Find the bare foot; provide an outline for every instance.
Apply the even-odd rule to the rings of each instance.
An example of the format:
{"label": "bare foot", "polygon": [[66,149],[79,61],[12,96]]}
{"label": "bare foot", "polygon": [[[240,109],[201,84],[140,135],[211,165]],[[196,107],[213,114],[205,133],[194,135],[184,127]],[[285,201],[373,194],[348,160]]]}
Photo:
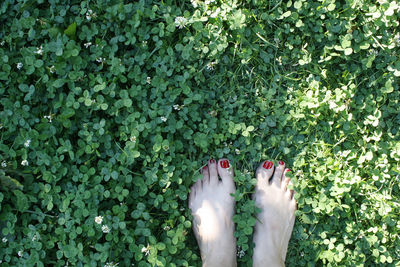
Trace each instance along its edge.
{"label": "bare foot", "polygon": [[[203,178],[198,180],[192,187],[189,199],[189,207],[192,211],[193,218],[193,229],[200,249],[203,267],[209,267],[213,266],[220,267],[227,267],[236,266],[236,240],[234,237],[234,224],[232,219],[234,211],[234,207],[235,203],[234,199],[230,194],[235,192],[235,186],[233,180],[233,170],[227,159],[220,159],[217,165],[214,159],[209,161],[208,165],[202,169]],[[217,178],[221,177],[221,181]]]}
{"label": "bare foot", "polygon": [[288,244],[291,236],[295,219],[294,213],[296,209],[296,202],[293,196],[293,191],[286,188],[291,180],[284,175],[290,170],[285,168],[285,163],[280,160],[279,166],[275,167],[271,161],[266,161],[256,170],[256,175],[257,181],[256,190],[254,195],[256,206],[262,210],[258,217],[259,220],[256,225],[253,240],[255,244],[253,259],[253,266],[267,266],[271,267],[278,266],[284,266]]}

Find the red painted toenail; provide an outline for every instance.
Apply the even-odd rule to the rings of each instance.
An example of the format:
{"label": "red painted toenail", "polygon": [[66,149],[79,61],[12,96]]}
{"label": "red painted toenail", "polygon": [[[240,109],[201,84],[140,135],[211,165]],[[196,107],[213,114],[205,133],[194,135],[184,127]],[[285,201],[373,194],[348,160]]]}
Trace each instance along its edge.
{"label": "red painted toenail", "polygon": [[267,169],[271,169],[273,165],[274,164],[270,161],[266,161],[263,165],[264,168]]}
{"label": "red painted toenail", "polygon": [[201,169],[206,170],[207,168],[207,166],[205,166]]}
{"label": "red painted toenail", "polygon": [[290,172],[292,170],[288,169],[287,168],[286,172]]}
{"label": "red painted toenail", "polygon": [[284,165],[284,162],[283,161],[279,161],[279,165]]}
{"label": "red painted toenail", "polygon": [[215,160],[214,159],[210,159],[210,163],[215,163]]}
{"label": "red painted toenail", "polygon": [[229,161],[228,160],[224,160],[220,162],[221,167],[224,168],[229,168]]}

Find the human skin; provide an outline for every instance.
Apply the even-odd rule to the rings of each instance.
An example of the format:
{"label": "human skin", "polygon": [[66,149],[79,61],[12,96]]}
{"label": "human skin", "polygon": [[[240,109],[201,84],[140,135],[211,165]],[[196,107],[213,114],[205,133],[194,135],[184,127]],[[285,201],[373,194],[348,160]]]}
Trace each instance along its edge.
{"label": "human skin", "polygon": [[[219,266],[233,267],[237,266],[236,259],[236,240],[234,236],[234,227],[233,218],[235,202],[232,195],[235,191],[235,185],[233,179],[233,169],[228,159],[221,159],[217,161],[211,159],[202,170],[203,177],[195,182],[191,189],[189,204],[193,217],[193,230],[200,249],[203,267],[210,267]],[[270,161],[265,161],[259,167],[256,172],[257,183],[253,197],[256,205],[262,211],[256,216],[258,217],[253,240],[255,244],[253,259],[253,266],[284,266],[288,243],[291,236],[295,218],[296,202],[293,196],[294,192],[287,189],[290,179],[284,175],[291,170],[285,168],[285,163],[280,161],[277,167]]]}

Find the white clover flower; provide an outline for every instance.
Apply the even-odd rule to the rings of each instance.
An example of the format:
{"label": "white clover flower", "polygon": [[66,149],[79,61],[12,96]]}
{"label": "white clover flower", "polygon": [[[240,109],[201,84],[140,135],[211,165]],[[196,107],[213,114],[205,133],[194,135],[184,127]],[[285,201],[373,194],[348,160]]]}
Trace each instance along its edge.
{"label": "white clover flower", "polygon": [[0,42],[0,46],[2,46],[6,43],[5,42],[4,40]]}
{"label": "white clover flower", "polygon": [[86,18],[89,22],[90,21],[92,17],[96,17],[96,13],[92,12],[94,11],[90,9],[86,12]]}
{"label": "white clover flower", "polygon": [[142,41],[142,45],[143,47],[147,46],[147,41]]}
{"label": "white clover flower", "polygon": [[19,70],[23,67],[23,63],[19,62],[18,64],[17,62],[17,69],[19,69]]}
{"label": "white clover flower", "polygon": [[148,243],[147,246],[148,247],[143,247],[141,251],[143,253],[145,253],[145,256],[149,255],[150,251],[150,247]]}
{"label": "white clover flower", "polygon": [[165,231],[169,231],[171,229],[170,226],[166,225],[168,226],[166,226],[163,228]]}
{"label": "white clover flower", "polygon": [[29,139],[27,140],[26,141],[24,144],[25,147],[29,147],[31,142],[31,140]]}
{"label": "white clover flower", "polygon": [[241,250],[237,252],[237,255],[239,258],[243,258],[241,257],[245,256],[245,252],[242,250]]}
{"label": "white clover flower", "polygon": [[163,116],[160,118],[163,122],[166,122],[167,120],[167,118]]}
{"label": "white clover flower", "polygon": [[43,47],[41,46],[38,48],[37,49],[34,53],[37,54],[42,55],[43,53]]}
{"label": "white clover flower", "polygon": [[7,167],[7,165],[6,161],[3,161],[1,164],[2,167],[5,168]]}
{"label": "white clover flower", "polygon": [[[400,38],[398,32],[394,38],[394,43],[397,45],[395,46],[400,46]],[[399,6],[399,11],[397,12],[400,12],[400,8]]]}
{"label": "white clover flower", "polygon": [[147,77],[146,79],[146,83],[151,84],[151,77]]}
{"label": "white clover flower", "polygon": [[119,265],[119,263],[116,263],[111,262],[107,263],[103,266],[106,267],[115,267]]}
{"label": "white clover flower", "polygon": [[179,27],[177,28],[182,29],[187,23],[187,19],[184,17],[180,16],[175,18],[175,23],[176,27]]}
{"label": "white clover flower", "polygon": [[209,70],[214,70],[214,67],[217,62],[213,61],[215,62],[210,62],[206,65],[206,69]]}
{"label": "white clover flower", "polygon": [[103,225],[102,228],[103,233],[109,233],[110,232],[110,228],[106,225]]}
{"label": "white clover flower", "polygon": [[51,66],[49,70],[51,72],[49,73],[54,73],[55,71],[55,66],[53,66],[55,65]]}
{"label": "white clover flower", "polygon": [[21,257],[23,256],[23,251],[21,250],[22,251],[18,251],[18,256]]}
{"label": "white clover flower", "polygon": [[240,150],[239,149],[235,149],[235,152],[238,156],[240,154]]}
{"label": "white clover flower", "polygon": [[52,122],[53,115],[51,114],[47,116],[46,115],[43,117],[49,119],[49,122]]}
{"label": "white clover flower", "polygon": [[89,42],[84,44],[85,48],[87,48],[91,45],[93,44],[90,42]]}
{"label": "white clover flower", "polygon": [[94,218],[94,219],[97,224],[101,224],[103,220],[103,216],[98,216]]}
{"label": "white clover flower", "polygon": [[198,6],[198,0],[191,0],[191,3],[194,8],[197,8]]}
{"label": "white clover flower", "polygon": [[130,141],[135,143],[137,141],[137,137],[135,136],[131,136],[130,139]]}
{"label": "white clover flower", "polygon": [[32,241],[34,241],[38,240],[38,238],[36,234],[34,234],[32,238]]}
{"label": "white clover flower", "polygon": [[176,105],[173,105],[174,110],[180,110],[180,108],[178,104],[174,104]]}
{"label": "white clover flower", "polygon": [[3,237],[2,242],[5,243],[8,241],[6,237]]}
{"label": "white clover flower", "polygon": [[21,163],[21,165],[26,166],[30,165],[28,164],[30,163],[26,160],[23,160]]}

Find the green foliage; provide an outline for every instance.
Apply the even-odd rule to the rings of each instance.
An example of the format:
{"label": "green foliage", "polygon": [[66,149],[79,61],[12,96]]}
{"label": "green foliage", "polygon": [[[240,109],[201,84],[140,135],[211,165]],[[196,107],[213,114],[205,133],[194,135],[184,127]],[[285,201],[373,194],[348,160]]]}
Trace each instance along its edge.
{"label": "green foliage", "polygon": [[[239,266],[251,266],[252,230],[257,212],[251,197],[254,187],[254,170],[263,159],[284,160],[292,170],[299,210],[287,257],[287,266],[395,266],[400,252],[399,165],[400,156],[399,29],[399,4],[395,1],[274,1],[133,1],[111,0],[85,1],[37,1],[5,0],[0,3],[0,162],[0,259],[2,266],[65,266],[129,265],[142,266],[200,266],[200,256],[191,228],[191,216],[187,206],[189,187],[198,177],[198,169],[210,158],[228,157],[236,169],[236,234],[240,253]],[[100,225],[94,221],[97,216],[103,216]]]}

